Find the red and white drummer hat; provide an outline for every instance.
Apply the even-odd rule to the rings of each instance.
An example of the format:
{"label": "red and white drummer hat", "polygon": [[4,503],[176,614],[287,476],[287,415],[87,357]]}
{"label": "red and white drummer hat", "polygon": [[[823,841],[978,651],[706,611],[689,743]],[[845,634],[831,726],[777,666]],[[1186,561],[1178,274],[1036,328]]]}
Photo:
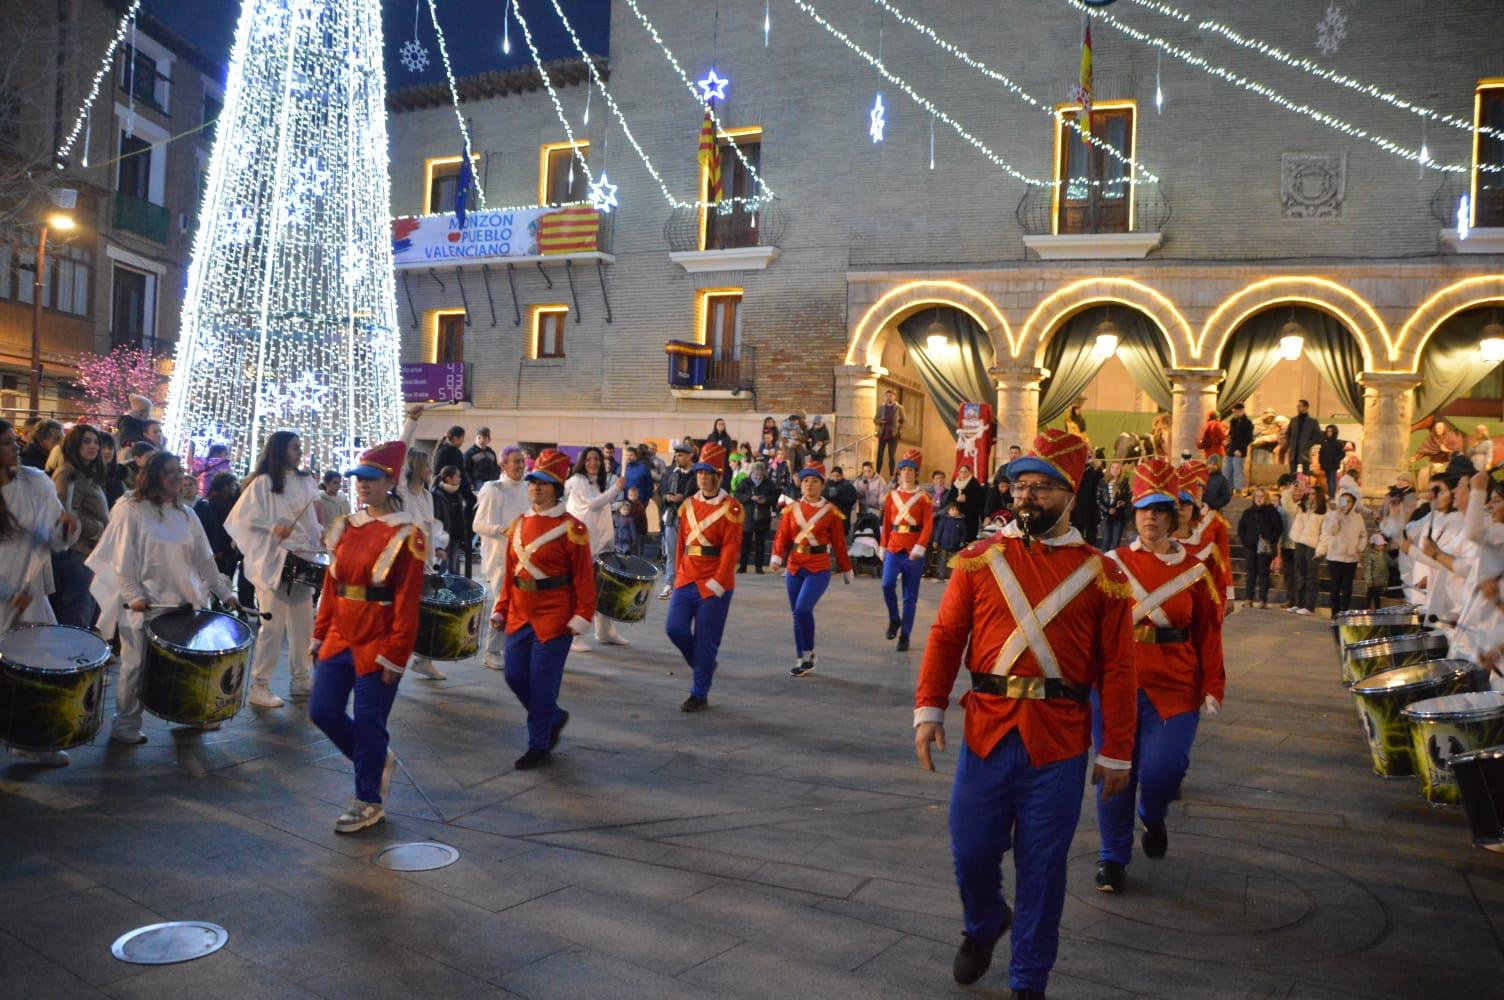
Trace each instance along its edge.
{"label": "red and white drummer hat", "polygon": [[1178,472],[1166,459],[1155,457],[1140,460],[1136,467],[1132,482],[1132,498],[1134,508],[1142,508],[1158,504],[1175,504],[1179,485]]}
{"label": "red and white drummer hat", "polygon": [[561,487],[569,475],[571,464],[567,455],[555,449],[550,448],[542,451],[536,460],[533,469],[523,477],[528,481],[550,483]]}

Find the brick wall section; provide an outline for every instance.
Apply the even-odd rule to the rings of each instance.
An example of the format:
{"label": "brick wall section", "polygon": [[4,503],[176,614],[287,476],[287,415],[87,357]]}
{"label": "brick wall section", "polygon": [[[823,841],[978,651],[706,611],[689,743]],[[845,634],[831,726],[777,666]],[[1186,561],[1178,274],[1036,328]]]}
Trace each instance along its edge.
{"label": "brick wall section", "polygon": [[[565,365],[517,368],[521,341],[512,318],[504,271],[491,274],[499,322],[493,330],[477,273],[465,276],[475,316],[465,356],[476,363],[478,407],[513,408],[522,397],[564,409],[673,410],[664,382],[663,341],[692,336],[695,287],[744,286],[744,342],[756,358],[759,412],[832,409],[832,367],[841,361],[862,286],[847,287],[848,271],[986,272],[986,288],[1017,327],[1040,300],[1067,281],[1093,274],[1134,276],[1156,286],[1179,305],[1196,330],[1224,291],[1282,268],[1353,280],[1395,330],[1441,271],[1462,275],[1502,269],[1498,258],[1455,258],[1440,250],[1430,203],[1443,177],[1292,113],[1168,58],[1163,62],[1164,114],[1153,111],[1155,53],[1102,24],[1094,30],[1099,98],[1138,98],[1138,154],[1161,178],[1174,211],[1162,248],[1146,261],[1070,266],[1029,260],[1015,212],[1026,189],[937,123],[936,168],[928,169],[929,117],[889,84],[881,87],[889,110],[887,142],[869,143],[866,114],[879,83],[878,75],[791,5],[775,5],[771,47],[763,47],[759,4],[721,8],[716,67],[732,80],[726,123],[763,126],[762,165],[789,221],[779,259],[766,271],[689,276],[670,261],[661,230],[671,211],[616,125],[611,126],[608,169],[622,200],[615,222],[615,263],[604,268],[615,321],[606,325],[594,269],[575,269],[583,322],[569,324]],[[1354,11],[1339,54],[1319,57],[1313,40],[1325,3],[1250,4],[1218,0],[1195,9],[1328,66],[1469,119],[1476,79],[1501,71],[1496,42],[1482,26],[1496,7],[1490,0],[1451,3],[1444,14],[1420,3]],[[1047,101],[1063,101],[1077,62],[1080,19],[1063,4],[1020,0],[928,0],[903,7]],[[1048,177],[1053,155],[1052,121],[888,17],[884,31],[885,62],[1024,172]],[[609,87],[673,193],[694,196],[699,113],[684,87],[628,9],[612,11]],[[1420,119],[1121,3],[1111,13],[1277,88],[1282,93],[1410,145],[1420,144]],[[536,199],[538,145],[564,138],[547,95],[539,92],[465,105],[478,149],[491,152],[485,177],[489,204],[532,204]],[[458,146],[451,110],[440,108],[391,116],[394,213],[420,211],[424,156],[453,155]],[[1346,152],[1346,198],[1339,219],[1297,222],[1280,217],[1280,155],[1285,152]],[[690,74],[702,75],[711,59],[711,20],[700,0],[656,0],[647,11]],[[876,50],[880,10],[868,0],[818,0],[817,9],[862,45]],[[1425,136],[1433,158],[1458,163],[1470,158],[1470,134],[1433,123]],[[534,267],[517,272],[520,303],[569,301],[561,268],[550,293]],[[418,310],[459,304],[457,295],[410,271]],[[597,94],[586,136],[598,170],[607,111]],[[583,87],[560,92],[575,125],[584,106]],[[418,342],[404,303],[404,356],[418,357]]]}

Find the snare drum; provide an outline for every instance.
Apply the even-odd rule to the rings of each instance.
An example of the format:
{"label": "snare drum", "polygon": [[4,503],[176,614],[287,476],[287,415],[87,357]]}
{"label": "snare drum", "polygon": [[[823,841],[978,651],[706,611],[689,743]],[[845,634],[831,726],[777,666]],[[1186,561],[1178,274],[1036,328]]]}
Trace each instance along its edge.
{"label": "snare drum", "polygon": [[310,587],[316,595],[322,590],[324,576],[332,562],[331,554],[324,552],[302,554],[287,552],[280,580],[282,589],[290,591],[292,584],[296,583]]}
{"label": "snare drum", "polygon": [[1451,757],[1450,764],[1462,798],[1474,844],[1491,851],[1504,852],[1504,745],[1471,751]]}
{"label": "snare drum", "polygon": [[598,613],[613,620],[625,623],[641,622],[645,619],[653,586],[659,571],[653,563],[641,558],[613,553],[598,555],[594,561]]}
{"label": "snare drum", "polygon": [[146,623],[147,648],[142,673],[141,697],[144,708],[153,715],[170,722],[198,727],[230,720],[243,708],[253,643],[252,631],[245,622],[228,614],[202,610],[178,610],[159,615]]}
{"label": "snare drum", "polygon": [[1484,691],[1449,695],[1418,702],[1405,707],[1403,714],[1410,726],[1413,753],[1423,796],[1432,803],[1458,804],[1461,800],[1461,791],[1449,765],[1452,758],[1470,751],[1504,744],[1504,692]]}
{"label": "snare drum", "polygon": [[0,637],[0,743],[31,752],[63,750],[91,742],[103,722],[105,668],[111,655],[108,645],[94,632],[74,626],[29,624],[15,627]]}
{"label": "snare drum", "polygon": [[1470,662],[1462,660],[1437,660],[1418,665],[1382,671],[1357,682],[1351,689],[1371,754],[1375,773],[1382,777],[1412,776],[1416,774],[1416,765],[1412,754],[1410,727],[1402,715],[1404,707],[1419,701],[1472,690],[1475,669]]}
{"label": "snare drum", "polygon": [[415,652],[432,660],[453,661],[466,659],[476,654],[479,648],[479,634],[486,589],[479,583],[453,574],[431,574],[426,577],[421,602]]}
{"label": "snare drum", "polygon": [[1342,677],[1344,686],[1351,687],[1355,683],[1379,672],[1446,658],[1449,642],[1444,633],[1433,631],[1366,640],[1346,646],[1343,654]]}
{"label": "snare drum", "polygon": [[1332,623],[1333,634],[1340,655],[1349,645],[1368,640],[1422,632],[1425,628],[1423,612],[1412,606],[1407,605],[1388,608],[1349,611],[1338,615]]}

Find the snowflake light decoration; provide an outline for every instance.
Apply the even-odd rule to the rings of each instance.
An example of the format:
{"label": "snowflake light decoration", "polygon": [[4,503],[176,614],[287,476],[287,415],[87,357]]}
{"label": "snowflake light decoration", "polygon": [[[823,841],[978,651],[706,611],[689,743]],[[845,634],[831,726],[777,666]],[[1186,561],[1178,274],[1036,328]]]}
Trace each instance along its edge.
{"label": "snowflake light decoration", "polygon": [[276,418],[291,418],[300,413],[317,413],[324,407],[326,397],[331,390],[330,386],[318,380],[311,371],[304,371],[296,381],[282,385],[269,384],[264,387],[261,396],[261,408],[264,415]]}
{"label": "snowflake light decoration", "polygon": [[202,457],[207,455],[210,447],[217,444],[233,444],[237,436],[231,429],[216,421],[209,421],[198,426],[190,433],[189,438],[196,456]]}
{"label": "snowflake light decoration", "polygon": [[885,108],[880,92],[876,96],[874,105],[869,114],[869,134],[873,143],[879,143],[883,141],[885,125]]}
{"label": "snowflake light decoration", "polygon": [[1317,37],[1316,42],[1317,48],[1322,54],[1331,55],[1337,52],[1341,42],[1346,38],[1346,26],[1348,18],[1337,5],[1331,4],[1327,9],[1325,17],[1316,26]]}
{"label": "snowflake light decoration", "polygon": [[589,187],[588,200],[592,207],[603,213],[608,213],[619,205],[617,195],[618,186],[609,182],[607,174],[603,172]]}
{"label": "snowflake light decoration", "polygon": [[719,77],[714,67],[709,70],[708,76],[697,83],[702,92],[702,101],[707,102],[714,100],[724,100],[726,96],[725,89],[731,81],[728,79]]}
{"label": "snowflake light decoration", "polygon": [[430,59],[427,49],[415,38],[404,43],[399,50],[399,58],[405,69],[414,74],[421,72],[429,65]]}
{"label": "snowflake light decoration", "polygon": [[328,170],[323,169],[317,156],[309,155],[300,166],[293,168],[289,179],[283,221],[290,225],[302,224],[307,221],[316,202],[326,194],[330,178]]}
{"label": "snowflake light decoration", "polygon": [[244,246],[254,239],[256,231],[256,218],[251,208],[247,206],[231,207],[222,215],[217,232],[223,245],[228,246]]}

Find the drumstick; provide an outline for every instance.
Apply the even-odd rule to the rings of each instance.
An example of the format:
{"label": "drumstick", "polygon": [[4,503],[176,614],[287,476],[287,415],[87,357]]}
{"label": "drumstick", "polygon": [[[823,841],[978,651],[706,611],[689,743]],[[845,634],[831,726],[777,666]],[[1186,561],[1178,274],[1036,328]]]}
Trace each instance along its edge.
{"label": "drumstick", "polygon": [[[148,604],[146,610],[194,610],[194,605],[190,602],[175,603]],[[129,603],[123,603],[121,606],[127,610],[134,610]]]}

